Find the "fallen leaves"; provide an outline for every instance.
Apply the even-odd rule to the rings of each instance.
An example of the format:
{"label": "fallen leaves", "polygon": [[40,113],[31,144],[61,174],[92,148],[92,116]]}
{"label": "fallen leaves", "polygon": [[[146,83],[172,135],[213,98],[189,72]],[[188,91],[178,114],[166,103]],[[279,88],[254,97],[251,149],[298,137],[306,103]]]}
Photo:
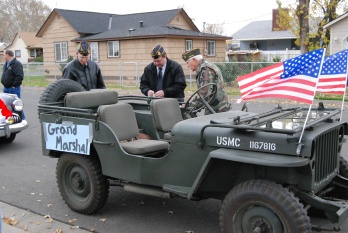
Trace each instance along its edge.
{"label": "fallen leaves", "polygon": [[68,222],[70,223],[74,223],[78,220],[76,219],[69,219]]}
{"label": "fallen leaves", "polygon": [[[2,222],[9,225],[14,226],[18,225],[19,223],[15,218],[13,214],[11,217],[6,217],[6,216],[2,214]],[[50,215],[44,215],[43,217],[47,223],[53,223],[54,221]],[[38,226],[42,225],[42,222],[38,220],[39,221],[35,221],[29,222],[32,224],[34,224]],[[29,232],[29,227],[28,225],[24,225],[21,229],[24,231]],[[63,233],[63,229],[62,228],[58,228],[53,232],[56,233]],[[73,225],[75,226],[70,226],[70,229],[79,229],[81,228],[77,225]],[[69,219],[68,222],[70,223],[74,223],[78,220],[76,219]],[[90,232],[95,232],[95,229],[90,229]],[[105,219],[99,219],[104,222],[107,220]],[[22,213],[22,217],[25,216],[25,213]],[[67,214],[66,216],[68,216]]]}
{"label": "fallen leaves", "polygon": [[13,226],[17,225],[18,223],[18,221],[13,217],[9,217],[3,216],[3,220],[2,218],[3,223]]}
{"label": "fallen leaves", "polygon": [[44,219],[46,219],[46,222],[52,223],[53,221],[53,219],[49,216],[51,215],[46,215],[45,214]]}

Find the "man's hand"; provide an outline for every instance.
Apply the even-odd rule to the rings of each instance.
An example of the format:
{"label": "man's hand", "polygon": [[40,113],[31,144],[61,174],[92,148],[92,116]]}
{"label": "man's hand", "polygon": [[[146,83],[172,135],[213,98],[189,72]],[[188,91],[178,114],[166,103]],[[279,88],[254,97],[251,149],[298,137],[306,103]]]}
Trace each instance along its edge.
{"label": "man's hand", "polygon": [[149,90],[147,94],[149,97],[155,96],[154,95],[154,91],[153,90]]}
{"label": "man's hand", "polygon": [[163,90],[159,90],[161,91],[157,91],[155,94],[156,97],[164,97],[164,93]]}

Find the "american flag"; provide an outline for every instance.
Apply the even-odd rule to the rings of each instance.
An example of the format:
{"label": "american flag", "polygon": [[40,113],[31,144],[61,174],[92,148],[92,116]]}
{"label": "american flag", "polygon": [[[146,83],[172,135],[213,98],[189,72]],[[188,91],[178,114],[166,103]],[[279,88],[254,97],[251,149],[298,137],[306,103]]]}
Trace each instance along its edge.
{"label": "american flag", "polygon": [[241,98],[236,102],[241,102],[242,100],[268,97],[273,98],[284,98],[306,103],[312,104],[313,102],[319,75],[325,53],[325,49],[318,49],[299,56],[256,71],[246,75],[240,76],[237,80],[240,88]]}
{"label": "american flag", "polygon": [[317,92],[326,93],[345,94],[346,85],[347,81],[347,65],[348,49],[342,51],[325,58],[319,78],[317,88]]}

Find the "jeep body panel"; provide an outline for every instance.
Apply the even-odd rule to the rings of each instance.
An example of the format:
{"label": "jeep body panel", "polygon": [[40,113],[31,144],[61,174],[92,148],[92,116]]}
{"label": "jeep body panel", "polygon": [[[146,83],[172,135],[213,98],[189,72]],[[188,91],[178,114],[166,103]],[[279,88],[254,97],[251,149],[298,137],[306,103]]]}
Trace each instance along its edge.
{"label": "jeep body panel", "polygon": [[[171,128],[169,146],[167,151],[155,154],[131,154],[122,148],[122,143],[112,127],[116,129],[111,115],[109,125],[103,121],[97,105],[89,109],[67,107],[63,104],[54,106],[47,104],[39,105],[39,115],[42,126],[42,151],[45,156],[59,157],[60,167],[64,171],[60,173],[67,185],[60,181],[62,189],[69,203],[73,203],[74,199],[69,197],[70,187],[74,182],[69,183],[70,167],[78,166],[78,161],[84,164],[94,164],[90,168],[103,183],[99,190],[103,193],[102,198],[95,197],[95,202],[106,200],[105,181],[121,186],[127,191],[166,198],[179,197],[194,200],[213,198],[224,200],[222,211],[226,214],[231,213],[228,209],[230,205],[237,205],[239,199],[234,200],[234,194],[243,199],[243,190],[253,193],[241,208],[236,210],[254,217],[259,210],[266,215],[280,211],[291,212],[286,206],[279,205],[275,211],[270,206],[279,204],[284,198],[289,205],[294,204],[302,217],[307,215],[304,205],[308,208],[313,206],[321,210],[336,227],[348,217],[347,199],[334,200],[330,196],[326,199],[325,195],[335,189],[338,182],[347,193],[344,177],[339,183],[337,177],[339,172],[342,146],[348,133],[348,123],[339,121],[338,115],[340,111],[327,109],[321,110],[313,109],[305,128],[303,128],[308,109],[299,108],[287,109],[278,108],[264,113],[257,113],[238,111],[232,111],[201,116],[180,121]],[[124,102],[129,103],[133,108],[139,132],[147,134],[158,140],[158,134],[150,108],[152,99],[136,97],[120,97],[115,105]],[[276,195],[272,198],[282,197],[275,203],[260,204],[266,195]],[[70,126],[71,140],[65,143],[60,134],[64,134]],[[83,213],[94,212],[91,206],[81,207]],[[84,205],[84,198],[77,195],[80,205]],[[83,135],[75,132],[79,128],[86,130]],[[48,124],[57,129],[48,133]],[[293,216],[289,221],[295,223],[297,217]],[[82,137],[81,147],[76,147]],[[98,202],[98,208],[103,205]],[[74,204],[73,208],[80,210]],[[253,197],[257,199],[254,204]],[[83,170],[82,166],[78,170]]]}

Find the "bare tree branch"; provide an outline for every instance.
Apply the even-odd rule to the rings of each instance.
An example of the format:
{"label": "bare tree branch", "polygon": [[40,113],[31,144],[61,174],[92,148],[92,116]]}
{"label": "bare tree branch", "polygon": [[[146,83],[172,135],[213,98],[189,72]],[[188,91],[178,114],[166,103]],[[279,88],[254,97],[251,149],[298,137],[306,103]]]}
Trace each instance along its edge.
{"label": "bare tree branch", "polygon": [[2,42],[11,43],[15,35],[19,32],[37,32],[45,21],[51,10],[50,8],[39,0],[0,0],[0,19],[1,23],[0,28],[0,41]]}

